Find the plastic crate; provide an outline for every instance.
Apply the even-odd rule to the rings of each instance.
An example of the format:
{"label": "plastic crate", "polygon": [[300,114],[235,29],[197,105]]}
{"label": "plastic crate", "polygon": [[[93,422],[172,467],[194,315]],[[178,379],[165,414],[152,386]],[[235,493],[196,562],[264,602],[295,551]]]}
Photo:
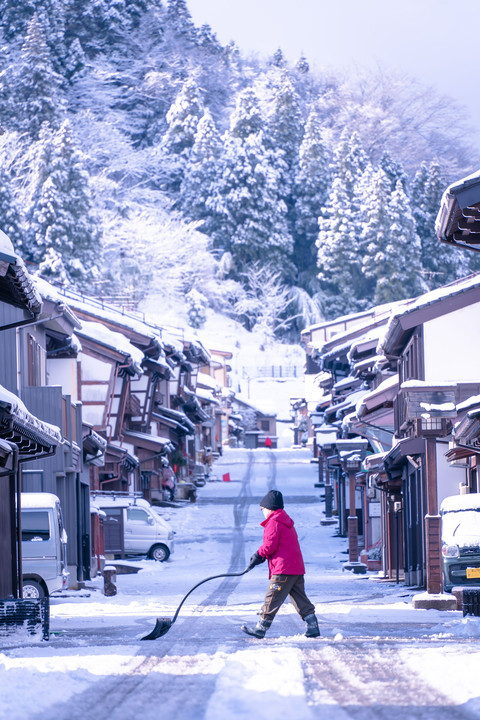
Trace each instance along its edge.
{"label": "plastic crate", "polygon": [[463,615],[469,615],[480,616],[480,586],[475,588],[463,588]]}
{"label": "plastic crate", "polygon": [[49,640],[49,599],[45,597],[37,599],[0,599],[0,636],[9,636],[14,634],[24,629],[28,634],[33,635],[41,634],[43,640]]}

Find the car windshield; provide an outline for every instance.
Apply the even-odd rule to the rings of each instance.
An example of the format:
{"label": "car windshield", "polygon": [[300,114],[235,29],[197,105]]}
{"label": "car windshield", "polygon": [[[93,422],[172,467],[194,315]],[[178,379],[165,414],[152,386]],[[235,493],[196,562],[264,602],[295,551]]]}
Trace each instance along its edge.
{"label": "car windshield", "polygon": [[467,545],[480,545],[480,510],[470,509],[455,511],[445,513],[442,517],[442,540],[448,544]]}

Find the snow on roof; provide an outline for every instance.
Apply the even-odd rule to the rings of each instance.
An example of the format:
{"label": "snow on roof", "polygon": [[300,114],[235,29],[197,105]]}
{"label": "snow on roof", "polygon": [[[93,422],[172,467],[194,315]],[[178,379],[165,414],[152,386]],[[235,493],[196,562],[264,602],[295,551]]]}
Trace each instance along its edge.
{"label": "snow on roof", "polygon": [[237,401],[243,405],[247,406],[263,415],[267,415],[271,416],[277,414],[277,412],[270,409],[265,408],[261,409],[258,404],[258,402],[253,403],[249,398],[245,398],[241,393],[236,393],[233,402]]}
{"label": "snow on roof", "polygon": [[21,492],[21,509],[40,508],[55,508],[56,504],[60,502],[58,497],[52,493],[42,492]]}
{"label": "snow on roof", "polygon": [[79,354],[82,350],[81,342],[74,332],[71,336],[71,345],[74,350]]}
{"label": "snow on roof", "polygon": [[470,408],[474,408],[480,406],[480,395],[475,395],[477,396],[472,396],[468,398],[462,402],[456,405],[456,407],[459,412]]}
{"label": "snow on roof", "polygon": [[131,357],[138,373],[142,374],[141,364],[144,358],[144,353],[133,345],[125,336],[120,333],[115,332],[98,322],[82,321],[82,328],[76,332],[80,335],[100,343],[123,354]]}
{"label": "snow on roof", "polygon": [[0,229],[0,254],[6,257],[3,258],[9,262],[15,262],[16,257],[13,245],[8,236]]}
{"label": "snow on roof", "polygon": [[183,338],[183,333],[180,329],[176,333],[175,330],[162,328],[162,339],[165,344],[173,348],[176,352],[183,353],[184,346],[182,338]]}
{"label": "snow on roof", "polygon": [[80,327],[80,321],[71,308],[69,303],[58,292],[56,288],[42,278],[35,276],[33,279],[37,290],[42,300],[50,301],[62,311],[64,315],[69,317],[70,321],[74,327]]}
{"label": "snow on roof", "polygon": [[214,397],[212,391],[208,389],[202,388],[197,386],[196,391],[196,395],[203,400],[218,405],[220,404],[218,400]]}
{"label": "snow on roof", "polygon": [[339,380],[332,386],[334,390],[340,390],[347,387],[354,385],[358,386],[359,382],[358,378],[350,375]]}
{"label": "snow on roof", "polygon": [[45,422],[30,413],[20,398],[0,385],[0,402],[3,402],[9,408],[9,412],[17,417],[20,422],[40,433],[56,444],[63,444],[63,437],[59,427]]}
{"label": "snow on roof", "polygon": [[346,351],[350,352],[352,348],[369,341],[377,340],[383,336],[385,330],[385,326],[388,322],[393,309],[403,305],[405,301],[401,301],[384,306],[384,311],[373,316],[371,315],[366,316],[364,323],[359,323],[345,331],[337,334],[332,338],[318,345],[312,342],[312,347],[318,351],[321,355],[333,354],[337,352]]}
{"label": "snow on roof", "polygon": [[[472,493],[468,494],[445,497],[441,504],[440,513],[442,514],[464,510],[473,509],[480,511],[480,493]],[[480,523],[480,517],[479,519],[479,525]]]}
{"label": "snow on roof", "polygon": [[199,372],[197,376],[197,388],[199,384],[204,387],[209,388],[213,390],[219,390],[220,386],[216,379],[205,373]]}
{"label": "snow on roof", "polygon": [[52,285],[51,288],[62,302],[66,302],[75,309],[96,318],[100,321],[105,320],[150,338],[158,340],[160,343],[163,332],[161,328],[139,317],[135,317],[133,311],[126,312],[111,305],[106,304],[104,301],[80,295],[72,291],[55,288]]}
{"label": "snow on roof", "polygon": [[370,401],[374,400],[383,394],[388,392],[389,390],[393,391],[398,384],[399,380],[398,373],[381,382],[376,388],[366,393],[356,404],[356,413],[359,418],[364,415]]}
{"label": "snow on roof", "polygon": [[432,384],[425,381],[415,379],[411,379],[401,383],[401,389],[414,389],[418,388],[425,389],[435,389],[439,387],[445,387],[456,388],[458,383],[450,381],[440,382]]}
{"label": "snow on roof", "polygon": [[389,343],[399,319],[407,315],[451,297],[458,295],[476,287],[480,287],[480,273],[478,273],[428,292],[413,299],[405,301],[397,310],[392,311],[383,336],[380,340],[376,351],[386,353]]}
{"label": "snow on roof", "polygon": [[[377,317],[389,312],[394,307],[401,301],[394,301],[396,302],[388,303],[374,307],[368,310],[341,316],[333,320],[323,321],[324,322],[314,324],[306,328],[303,332],[307,332],[324,328],[344,322],[353,321],[364,318],[367,323],[368,320],[372,321]],[[350,328],[349,332],[360,327],[356,325]]]}
{"label": "snow on roof", "polygon": [[461,179],[452,183],[447,187],[442,196],[441,205],[448,204],[448,196],[454,194],[463,189],[467,186],[473,183],[480,178],[480,170],[477,171]]}

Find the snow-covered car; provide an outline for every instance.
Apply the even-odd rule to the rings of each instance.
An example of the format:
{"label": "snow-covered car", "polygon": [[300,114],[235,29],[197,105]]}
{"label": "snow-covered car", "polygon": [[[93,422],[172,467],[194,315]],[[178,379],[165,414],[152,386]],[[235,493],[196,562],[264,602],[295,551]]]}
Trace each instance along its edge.
{"label": "snow-covered car", "polygon": [[450,593],[454,586],[480,585],[480,493],[472,493],[464,495],[451,496],[444,499],[441,505],[440,513],[442,520],[442,546],[444,590]]}

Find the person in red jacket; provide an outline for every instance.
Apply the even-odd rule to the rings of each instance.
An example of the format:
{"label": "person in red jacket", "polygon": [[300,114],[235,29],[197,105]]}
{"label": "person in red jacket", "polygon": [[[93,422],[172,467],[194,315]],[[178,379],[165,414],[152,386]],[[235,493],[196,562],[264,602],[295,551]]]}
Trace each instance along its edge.
{"label": "person in red jacket", "polygon": [[270,583],[260,613],[261,619],[255,627],[243,625],[241,629],[247,634],[257,638],[263,638],[271,625],[276,614],[288,595],[297,612],[307,624],[305,635],[309,637],[318,637],[320,634],[314,606],[306,595],[304,583],[305,567],[294,523],[285,511],[282,493],[276,490],[269,490],[260,503],[265,519],[260,525],[264,528],[263,543],[251,557],[249,569],[268,560]]}

